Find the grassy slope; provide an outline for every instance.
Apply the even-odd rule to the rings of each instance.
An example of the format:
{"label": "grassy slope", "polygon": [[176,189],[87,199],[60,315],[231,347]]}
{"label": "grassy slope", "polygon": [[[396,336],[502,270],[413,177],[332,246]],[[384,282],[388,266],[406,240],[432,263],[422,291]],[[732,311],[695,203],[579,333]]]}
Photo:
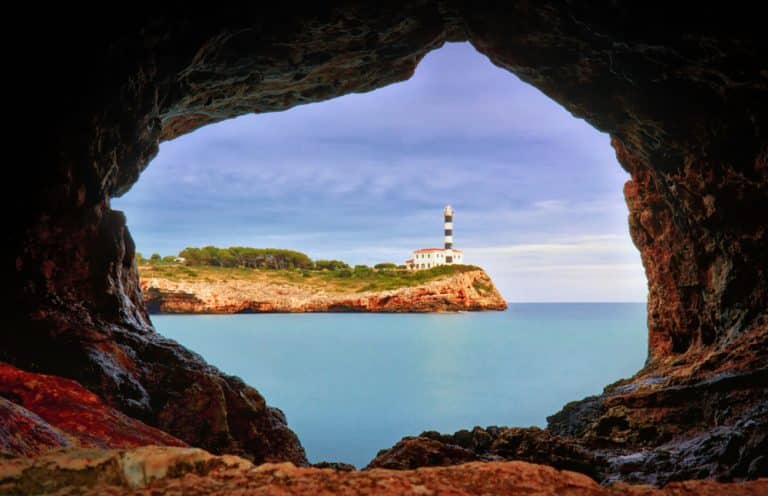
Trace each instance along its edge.
{"label": "grassy slope", "polygon": [[311,286],[330,292],[351,292],[380,291],[413,286],[459,273],[480,269],[479,267],[468,265],[459,265],[441,266],[430,269],[412,272],[401,270],[341,270],[327,271],[305,270],[263,270],[244,268],[229,268],[209,266],[187,266],[179,264],[165,264],[159,263],[139,266],[140,277],[144,279],[156,277],[179,281],[190,281],[213,282],[231,280],[296,284]]}

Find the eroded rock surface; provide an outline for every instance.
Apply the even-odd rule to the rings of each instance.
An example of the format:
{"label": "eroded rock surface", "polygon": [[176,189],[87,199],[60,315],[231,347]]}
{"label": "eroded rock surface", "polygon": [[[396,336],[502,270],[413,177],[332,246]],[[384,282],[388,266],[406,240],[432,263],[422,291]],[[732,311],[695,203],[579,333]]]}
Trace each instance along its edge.
{"label": "eroded rock surface", "polygon": [[141,285],[150,313],[232,313],[255,312],[431,312],[454,311],[505,310],[507,305],[490,278],[483,270],[459,273],[415,286],[384,291],[344,292],[318,291],[316,287],[306,285],[285,283],[281,284],[234,280],[208,282],[204,281],[177,281],[154,277],[141,280]]}
{"label": "eroded rock surface", "polygon": [[567,438],[561,438],[539,428],[511,428],[490,426],[484,429],[479,427],[470,430],[463,430],[450,435],[431,431],[422,433],[417,437],[405,438],[388,450],[382,450],[370,463],[367,468],[411,469],[423,466],[445,466],[480,460],[491,461],[516,460],[549,465],[558,469],[583,473],[598,481],[604,479],[605,460],[586,449],[582,445]]}
{"label": "eroded rock surface", "polygon": [[0,455],[9,456],[24,456],[31,457],[57,448],[70,447],[74,445],[67,434],[49,424],[44,420],[32,412],[0,396],[0,448]]}
{"label": "eroded rock surface", "polygon": [[683,483],[673,483],[662,489],[621,484],[613,487],[602,487],[585,475],[522,462],[503,462],[471,463],[448,467],[397,471],[378,469],[362,471],[339,471],[331,469],[299,468],[289,463],[254,465],[244,459],[233,456],[213,456],[199,449],[147,447],[127,451],[103,450],[76,450],[53,453],[34,459],[13,459],[0,461],[0,493],[11,495],[21,495],[45,493],[95,495],[129,494],[142,495],[218,495],[241,494],[276,495],[330,494],[337,495],[411,495],[442,494],[455,496],[483,494],[488,495],[530,494],[560,496],[601,496],[620,495],[643,496],[707,496],[711,495],[758,496],[768,491],[768,480],[764,479],[742,483],[725,484],[712,481],[691,481]]}

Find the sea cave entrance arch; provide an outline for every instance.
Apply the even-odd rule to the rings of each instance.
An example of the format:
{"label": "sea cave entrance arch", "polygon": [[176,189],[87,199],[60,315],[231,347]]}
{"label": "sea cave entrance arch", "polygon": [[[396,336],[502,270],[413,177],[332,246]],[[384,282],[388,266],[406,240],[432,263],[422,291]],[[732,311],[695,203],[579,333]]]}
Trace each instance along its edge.
{"label": "sea cave entrance arch", "polygon": [[[566,408],[551,428],[559,434],[620,445],[625,450],[655,447],[677,436],[725,425],[741,436],[741,448],[733,460],[714,462],[696,452],[697,476],[753,477],[765,468],[751,464],[765,443],[764,424],[749,432],[737,426],[766,404],[758,379],[765,378],[767,267],[765,220],[754,206],[766,203],[768,164],[766,92],[760,27],[743,16],[703,11],[681,14],[619,3],[576,7],[552,3],[472,6],[459,2],[408,2],[383,8],[319,6],[297,15],[284,12],[186,12],[180,16],[142,12],[102,31],[81,20],[51,23],[50,71],[76,75],[53,89],[33,83],[25,90],[51,121],[36,152],[46,174],[32,167],[21,184],[33,206],[10,225],[13,255],[11,328],[23,330],[3,336],[1,358],[21,367],[74,378],[124,412],[212,451],[244,453],[257,460],[286,459],[303,462],[300,447],[277,411],[269,409],[255,390],[207,368],[199,358],[153,334],[138,292],[132,243],[121,214],[109,209],[108,198],[126,192],[156,152],[159,140],[169,140],[207,124],[245,113],[278,110],[355,91],[366,91],[409,77],[421,56],[447,41],[469,40],[480,52],[544,92],[575,115],[610,134],[620,163],[633,177],[625,189],[633,238],[640,249],[649,281],[649,358],[641,374],[600,397]],[[647,411],[655,405],[669,405],[652,428],[646,428]],[[680,446],[666,465],[680,470],[690,452]],[[32,81],[46,81],[40,67],[34,67]],[[660,466],[648,462],[639,472],[656,473]],[[216,398],[202,411],[200,398]],[[692,401],[680,406],[680,390]]]}
{"label": "sea cave entrance arch", "polygon": [[[511,302],[636,301],[644,297],[646,284],[636,251],[629,239],[621,187],[628,176],[616,164],[606,136],[577,120],[533,88],[490,63],[469,45],[456,43],[428,53],[407,83],[276,113],[248,116],[210,125],[161,146],[157,159],[126,196],[111,205],[125,212],[137,247],[147,259],[150,252],[160,251],[157,262],[138,260],[147,308],[151,313],[220,313],[350,311],[401,312],[411,310],[490,310],[506,306],[493,285]],[[439,396],[440,380],[416,384],[425,374],[391,354],[392,363],[378,360],[385,350],[366,360],[348,359],[348,373],[337,376],[316,357],[326,355],[329,363],[341,364],[351,354],[365,356],[366,348],[356,349],[357,337],[347,336],[348,354],[339,357],[321,341],[310,346],[308,356],[287,368],[271,356],[285,356],[280,338],[262,342],[255,335],[244,339],[243,319],[218,319],[216,338],[208,342],[200,334],[179,332],[179,318],[153,317],[156,330],[201,354],[208,361],[254,385],[285,412],[312,460],[338,458],[340,452],[362,467],[381,449],[408,433],[434,428],[444,422],[436,408],[431,423],[410,424],[413,415],[393,404],[387,419],[378,419],[364,385],[346,377],[366,377],[372,370],[401,370],[389,377],[412,377],[395,389],[385,380],[378,396],[413,398],[409,408],[427,413],[433,404],[420,399]],[[623,330],[623,338],[596,333],[615,353],[599,353],[585,329],[579,347],[566,355],[583,357],[580,366],[548,354],[570,342],[554,323],[547,343],[519,343],[537,349],[542,363],[552,363],[550,381],[522,366],[501,372],[506,364],[526,362],[512,350],[498,364],[497,390],[472,373],[455,379],[452,394],[465,394],[465,401],[453,407],[451,431],[473,425],[545,425],[545,419],[568,400],[598,393],[605,384],[633,374],[643,364],[640,305],[602,307],[600,317],[587,305],[557,308],[577,320],[615,318],[613,328]],[[455,244],[467,254],[467,263],[484,268],[493,279],[420,289],[382,298],[363,292],[383,289],[418,273],[393,270],[372,271],[358,264],[404,261],[414,249],[443,243],[443,202],[447,198],[459,208]],[[342,259],[351,267],[329,272],[314,270],[306,256],[273,271],[240,271],[234,267],[253,267],[258,255],[244,257],[245,250],[181,249],[207,245],[273,247],[307,253],[314,259]],[[542,390],[559,391],[518,411],[509,406],[526,402],[511,378],[522,376]],[[278,318],[250,319],[254,331],[284,329],[284,336],[294,335]],[[512,399],[472,405],[469,391],[486,388],[486,397],[507,393]],[[372,438],[356,451],[334,451],[327,446],[354,445],[355,436]],[[534,315],[535,306],[513,306],[518,321]],[[301,343],[294,342],[293,356],[300,356],[317,333],[309,333]],[[496,323],[510,334],[523,331],[513,319]],[[349,427],[329,436],[343,416],[370,421],[349,421]],[[418,343],[406,345],[391,333],[393,347],[413,349]],[[249,348],[272,351],[266,356],[237,353]],[[424,350],[424,364],[439,353],[436,346]],[[326,419],[325,438],[317,434],[319,418]],[[370,318],[371,339],[376,339],[377,319]],[[520,233],[522,242],[504,237],[505,232]],[[328,393],[321,401],[313,395],[325,388]],[[294,329],[304,329],[302,319],[295,318]],[[499,106],[518,117],[499,115]],[[457,361],[472,364],[472,353]],[[344,383],[347,395],[333,394]],[[326,402],[343,411],[327,412]],[[422,320],[426,340],[430,320]],[[280,388],[290,376],[293,388]],[[614,280],[634,277],[623,284]]]}

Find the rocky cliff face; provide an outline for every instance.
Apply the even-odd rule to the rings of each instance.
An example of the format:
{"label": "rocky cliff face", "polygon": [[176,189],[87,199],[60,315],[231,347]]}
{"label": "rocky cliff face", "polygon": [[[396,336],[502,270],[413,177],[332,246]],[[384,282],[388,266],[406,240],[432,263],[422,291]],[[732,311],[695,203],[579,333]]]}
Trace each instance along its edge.
{"label": "rocky cliff face", "polygon": [[[216,451],[242,453],[256,460],[281,459],[303,460],[301,447],[278,410],[270,408],[256,390],[206,364],[201,358],[156,334],[148,321],[133,260],[133,245],[122,215],[110,209],[109,198],[127,191],[157,152],[159,143],[209,123],[252,112],[276,111],[353,92],[368,91],[409,77],[422,56],[446,41],[468,40],[495,63],[536,86],[572,113],[612,136],[618,159],[632,178],[625,188],[631,234],[642,255],[649,284],[649,350],[647,367],[630,380],[608,387],[603,395],[571,404],[549,422],[552,433],[583,441],[593,451],[608,447],[628,458],[616,477],[653,481],[659,472],[667,478],[704,477],[739,478],[765,474],[766,369],[768,362],[768,235],[765,212],[768,201],[768,74],[763,18],[746,6],[693,7],[641,2],[485,2],[406,0],[392,2],[316,3],[297,12],[294,5],[252,3],[240,10],[208,5],[125,9],[120,15],[90,7],[86,13],[67,3],[19,18],[34,19],[33,43],[18,43],[8,64],[22,87],[13,92],[14,123],[32,143],[13,143],[26,157],[3,184],[5,198],[14,198],[5,226],[3,331],[0,335],[0,359],[22,369],[73,378],[112,407],[189,443]],[[462,471],[467,480],[485,476],[481,467]]]}
{"label": "rocky cliff face", "polygon": [[239,313],[262,312],[423,312],[503,310],[508,307],[487,273],[481,270],[456,274],[414,286],[385,291],[352,293],[321,291],[312,286],[299,284],[280,284],[243,281],[176,281],[160,278],[141,279],[141,285],[150,313]]}

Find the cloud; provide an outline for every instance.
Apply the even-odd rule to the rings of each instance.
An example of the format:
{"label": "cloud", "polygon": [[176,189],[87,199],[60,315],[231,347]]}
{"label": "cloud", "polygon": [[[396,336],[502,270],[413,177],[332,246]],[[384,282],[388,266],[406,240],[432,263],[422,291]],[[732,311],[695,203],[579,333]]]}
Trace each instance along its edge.
{"label": "cloud", "polygon": [[472,248],[472,252],[483,254],[550,255],[564,255],[585,253],[596,254],[612,253],[618,251],[626,251],[628,247],[626,237],[613,234],[602,234],[598,235],[582,235],[577,237],[554,242],[518,244],[514,245],[500,245]]}

